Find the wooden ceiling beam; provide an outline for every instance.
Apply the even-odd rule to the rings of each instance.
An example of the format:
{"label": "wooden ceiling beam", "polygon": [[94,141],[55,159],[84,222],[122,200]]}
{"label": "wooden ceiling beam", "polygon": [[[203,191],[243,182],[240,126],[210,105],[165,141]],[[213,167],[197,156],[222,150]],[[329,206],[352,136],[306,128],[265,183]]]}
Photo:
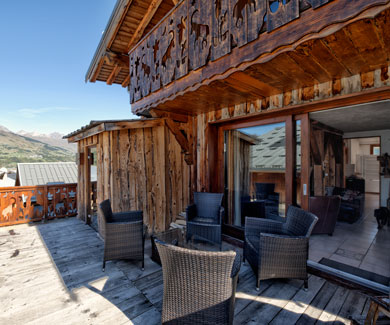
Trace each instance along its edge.
{"label": "wooden ceiling beam", "polygon": [[172,2],[175,6],[176,4],[177,6],[178,0],[172,0]]}
{"label": "wooden ceiling beam", "polygon": [[122,68],[121,67],[116,65],[113,69],[109,77],[106,82],[108,86],[109,85],[112,85],[116,78],[120,72]]}
{"label": "wooden ceiling beam", "polygon": [[152,117],[167,118],[171,119],[175,121],[183,123],[187,123],[188,121],[188,116],[186,115],[170,112],[154,109],[150,111],[150,115],[151,113]]}
{"label": "wooden ceiling beam", "polygon": [[152,1],[148,9],[141,22],[138,26],[128,45],[127,50],[128,53],[132,47],[133,46],[141,39],[144,32],[146,28],[149,24],[160,5],[162,1],[163,0],[152,0]]}
{"label": "wooden ceiling beam", "polygon": [[281,89],[278,89],[267,84],[259,80],[254,78],[247,74],[243,72],[238,72],[233,74],[229,77],[229,78],[236,81],[242,85],[244,87],[253,91],[253,92],[262,94],[263,97],[267,97],[281,92]]}
{"label": "wooden ceiling beam", "polygon": [[104,63],[105,62],[103,58],[100,59],[102,60],[100,60],[98,65],[91,79],[90,78],[90,82],[95,83],[99,75],[101,69]]}
{"label": "wooden ceiling beam", "polygon": [[122,83],[122,87],[126,88],[127,87],[129,86],[130,80],[130,74],[127,74],[127,76],[123,82]]}

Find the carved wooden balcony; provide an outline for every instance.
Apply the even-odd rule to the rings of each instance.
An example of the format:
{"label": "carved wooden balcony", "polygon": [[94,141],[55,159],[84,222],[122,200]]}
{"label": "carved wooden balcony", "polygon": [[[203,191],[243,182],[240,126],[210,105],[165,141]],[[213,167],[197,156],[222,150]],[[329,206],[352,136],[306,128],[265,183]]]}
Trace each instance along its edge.
{"label": "carved wooden balcony", "polygon": [[[389,46],[384,44],[389,33],[384,26],[389,16],[389,0],[383,0],[212,0],[183,0],[144,38],[129,52],[130,68],[130,79],[129,90],[133,113],[141,114],[151,108],[181,111],[201,111],[206,105],[211,107],[229,105],[242,101],[273,95],[298,86],[307,86],[337,77],[359,73],[385,64],[389,56],[385,51]],[[347,58],[369,45],[356,43],[353,38],[358,34],[357,30],[350,34],[348,39],[356,48],[344,51],[340,48],[349,46],[340,39],[337,45],[340,56],[337,58],[337,50],[333,49],[325,43],[318,44],[310,43],[310,47],[297,52],[284,61],[284,66],[275,65],[273,69],[258,69],[259,65],[268,62],[284,52],[293,51],[305,40],[315,40],[329,35],[343,28],[358,16],[360,20],[372,18],[386,10],[385,18],[381,25],[368,26],[369,31],[378,34],[377,44],[372,45],[377,48],[377,65],[369,61],[354,70],[350,68],[353,64],[348,62],[357,58]],[[329,58],[333,66],[326,68],[328,52],[332,52]],[[289,75],[290,61],[293,75]],[[315,56],[306,60],[314,52]],[[356,40],[364,44],[365,40]]]}

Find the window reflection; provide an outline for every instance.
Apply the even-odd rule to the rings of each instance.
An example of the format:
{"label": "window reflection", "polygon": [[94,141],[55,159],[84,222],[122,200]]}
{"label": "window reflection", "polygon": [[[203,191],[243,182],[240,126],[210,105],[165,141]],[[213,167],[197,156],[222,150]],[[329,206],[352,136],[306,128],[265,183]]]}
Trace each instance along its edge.
{"label": "window reflection", "polygon": [[286,145],[285,122],[276,124],[231,130],[225,132],[226,193],[227,201],[225,222],[231,225],[240,226],[244,226],[246,216],[279,220],[283,220],[285,213],[285,189]]}

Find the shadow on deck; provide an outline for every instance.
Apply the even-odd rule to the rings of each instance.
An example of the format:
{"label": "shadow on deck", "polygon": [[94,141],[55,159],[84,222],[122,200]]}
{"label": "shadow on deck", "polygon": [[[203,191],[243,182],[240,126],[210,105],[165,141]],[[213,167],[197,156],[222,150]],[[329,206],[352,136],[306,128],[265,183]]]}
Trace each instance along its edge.
{"label": "shadow on deck", "polygon": [[[102,263],[103,243],[97,236],[95,231],[75,218],[71,218],[38,225],[0,228],[0,266],[0,284],[1,310],[0,323],[9,324],[46,324],[51,323],[72,324],[76,323],[93,324],[160,324],[163,288],[161,268],[150,259],[150,241],[146,240],[145,272],[141,271],[139,262],[123,261],[108,262],[104,274],[101,269]],[[260,324],[350,324],[350,317],[361,319],[367,312],[370,303],[364,295],[339,287],[313,275],[309,280],[309,290],[305,293],[302,281],[294,280],[262,281],[259,293],[255,289],[255,278],[253,272],[247,265],[243,265],[240,272],[240,280],[237,290],[235,312],[235,324],[255,323]]]}

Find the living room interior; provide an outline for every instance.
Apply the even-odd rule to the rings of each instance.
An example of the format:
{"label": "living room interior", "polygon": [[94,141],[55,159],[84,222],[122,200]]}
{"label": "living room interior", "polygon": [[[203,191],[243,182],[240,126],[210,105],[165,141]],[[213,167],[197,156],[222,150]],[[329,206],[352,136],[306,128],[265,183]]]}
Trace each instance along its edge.
{"label": "living room interior", "polygon": [[[344,264],[350,266],[377,274],[380,282],[381,276],[390,278],[390,258],[388,251],[390,244],[390,229],[389,224],[378,229],[378,224],[374,214],[375,210],[388,205],[390,179],[388,175],[381,175],[382,169],[379,158],[390,151],[390,126],[388,120],[390,101],[382,101],[351,107],[347,107],[315,112],[310,114],[313,126],[319,125],[331,133],[342,136],[342,145],[338,147],[333,143],[322,153],[324,159],[316,166],[316,149],[312,150],[312,175],[311,180],[312,196],[320,195],[323,189],[325,196],[336,195],[341,197],[337,216],[330,230],[328,225],[333,223],[328,219],[326,230],[313,235],[311,239],[310,252],[309,256],[311,260],[328,265],[342,268]],[[328,203],[328,207],[322,207],[329,210],[328,217],[332,214]],[[342,171],[338,171],[340,162],[342,162]],[[343,176],[337,181],[340,172]],[[325,142],[332,142],[329,138]]]}

